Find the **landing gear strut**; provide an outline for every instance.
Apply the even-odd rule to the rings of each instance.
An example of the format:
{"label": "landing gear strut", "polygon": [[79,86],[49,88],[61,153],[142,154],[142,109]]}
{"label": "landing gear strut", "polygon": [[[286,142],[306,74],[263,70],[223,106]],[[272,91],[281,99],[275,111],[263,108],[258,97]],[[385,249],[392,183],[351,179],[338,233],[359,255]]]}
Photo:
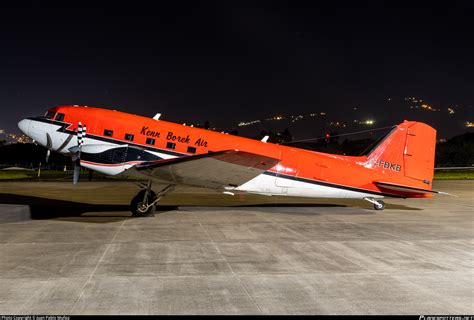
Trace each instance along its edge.
{"label": "landing gear strut", "polygon": [[139,192],[132,200],[130,205],[133,217],[143,217],[154,216],[155,209],[158,202],[167,193],[173,190],[175,186],[173,185],[168,185],[157,194],[151,189],[151,181],[148,181],[144,189]]}
{"label": "landing gear strut", "polygon": [[363,199],[373,204],[375,210],[384,210],[385,206],[385,205],[384,201],[380,200],[376,200],[373,198],[367,198],[367,197]]}

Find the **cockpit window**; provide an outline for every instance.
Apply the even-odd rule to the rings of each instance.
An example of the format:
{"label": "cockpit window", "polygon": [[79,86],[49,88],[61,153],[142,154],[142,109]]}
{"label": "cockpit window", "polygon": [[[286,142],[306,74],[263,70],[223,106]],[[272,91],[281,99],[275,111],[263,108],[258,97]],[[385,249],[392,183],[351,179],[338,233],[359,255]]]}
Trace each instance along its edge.
{"label": "cockpit window", "polygon": [[65,115],[61,113],[57,113],[55,119],[57,121],[64,121],[64,119]]}
{"label": "cockpit window", "polygon": [[45,117],[49,119],[53,119],[56,113],[57,112],[51,111],[47,111],[47,114],[46,112]]}

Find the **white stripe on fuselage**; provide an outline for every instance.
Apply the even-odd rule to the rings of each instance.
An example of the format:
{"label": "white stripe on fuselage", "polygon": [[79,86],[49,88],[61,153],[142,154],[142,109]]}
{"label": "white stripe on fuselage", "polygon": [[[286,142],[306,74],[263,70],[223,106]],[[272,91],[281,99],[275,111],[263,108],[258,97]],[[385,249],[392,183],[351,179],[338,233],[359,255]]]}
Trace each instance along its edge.
{"label": "white stripe on fuselage", "polygon": [[[40,124],[34,129],[40,131],[38,135],[42,135],[46,136],[46,132],[50,133],[53,143],[53,150],[57,150],[66,140],[70,134],[68,133],[56,131],[63,126],[36,121],[34,122]],[[127,144],[127,142],[111,138],[107,139],[117,141],[115,142],[103,141],[103,140],[94,138],[89,132],[85,138],[84,138],[82,146],[89,145],[104,145],[116,147],[119,146],[123,146]],[[73,138],[60,152],[64,154],[68,154],[70,153],[69,149],[78,146],[77,139]],[[161,158],[166,159],[175,158],[176,156],[163,153],[146,149],[146,151]],[[46,144],[39,140],[35,139],[41,144],[45,146]]]}

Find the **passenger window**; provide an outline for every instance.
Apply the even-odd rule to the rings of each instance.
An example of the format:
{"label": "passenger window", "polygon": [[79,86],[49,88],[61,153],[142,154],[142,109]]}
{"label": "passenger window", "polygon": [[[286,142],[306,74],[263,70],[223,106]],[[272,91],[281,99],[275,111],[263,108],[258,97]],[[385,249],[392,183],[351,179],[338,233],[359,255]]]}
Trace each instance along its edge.
{"label": "passenger window", "polygon": [[125,136],[125,140],[133,141],[134,137],[134,136],[135,135],[126,133]]}
{"label": "passenger window", "polygon": [[64,121],[65,115],[61,113],[57,113],[55,119],[57,121]]}
{"label": "passenger window", "polygon": [[112,137],[113,135],[113,130],[104,129],[104,136]]}
{"label": "passenger window", "polygon": [[188,146],[187,151],[188,153],[192,153],[195,154],[196,152],[196,148],[194,147]]}
{"label": "passenger window", "polygon": [[168,142],[166,146],[166,148],[171,149],[173,149],[174,150],[176,146],[176,144],[174,143]]}
{"label": "passenger window", "polygon": [[153,145],[155,144],[155,139],[151,138],[147,138],[146,140],[146,144]]}

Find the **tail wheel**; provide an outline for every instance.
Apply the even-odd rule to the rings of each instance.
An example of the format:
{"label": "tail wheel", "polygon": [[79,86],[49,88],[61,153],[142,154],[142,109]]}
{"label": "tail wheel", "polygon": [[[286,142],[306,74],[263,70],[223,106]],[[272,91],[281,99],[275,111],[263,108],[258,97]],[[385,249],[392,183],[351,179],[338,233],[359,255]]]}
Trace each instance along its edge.
{"label": "tail wheel", "polygon": [[148,192],[148,196],[144,204],[144,200],[146,190],[141,190],[132,200],[130,205],[132,214],[135,217],[142,217],[153,216],[154,213],[156,208],[155,205],[149,206],[147,205],[152,202],[156,199],[156,195],[153,191],[149,190]]}
{"label": "tail wheel", "polygon": [[384,210],[385,206],[385,205],[384,201],[380,200],[377,200],[377,203],[374,204],[374,209],[377,210]]}

